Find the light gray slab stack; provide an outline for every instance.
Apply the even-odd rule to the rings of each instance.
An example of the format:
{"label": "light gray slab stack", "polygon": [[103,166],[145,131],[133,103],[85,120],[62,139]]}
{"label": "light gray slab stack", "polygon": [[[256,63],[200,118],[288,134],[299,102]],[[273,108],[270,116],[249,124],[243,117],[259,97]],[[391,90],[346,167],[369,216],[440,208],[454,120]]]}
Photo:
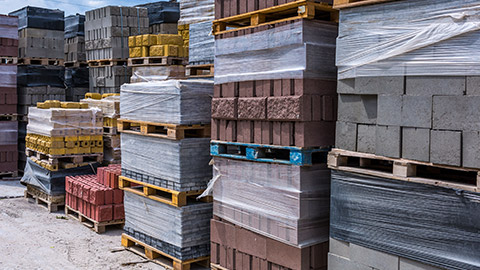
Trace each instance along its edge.
{"label": "light gray slab stack", "polygon": [[[122,133],[121,138],[122,160],[122,169],[130,172],[125,176],[155,185],[179,191],[201,190],[206,188],[208,182],[211,178],[212,173],[209,164],[210,159],[209,146],[210,138],[191,138],[180,140],[173,140]],[[130,173],[135,173],[134,175],[130,175]]]}
{"label": "light gray slab stack", "polygon": [[212,21],[208,21],[204,22],[196,23],[190,25],[189,28],[190,39],[189,40],[189,65],[196,65],[213,64],[214,60],[215,52],[215,41],[214,37],[212,33]]}
{"label": "light gray slab stack", "polygon": [[65,62],[86,62],[85,41],[85,37],[81,36],[77,36],[71,38],[65,39],[64,51],[65,53]]}
{"label": "light gray slab stack", "polygon": [[121,85],[125,84],[130,82],[130,78],[132,74],[132,68],[127,66],[106,66],[102,67],[89,67],[89,77],[90,91],[98,93],[119,93]]}

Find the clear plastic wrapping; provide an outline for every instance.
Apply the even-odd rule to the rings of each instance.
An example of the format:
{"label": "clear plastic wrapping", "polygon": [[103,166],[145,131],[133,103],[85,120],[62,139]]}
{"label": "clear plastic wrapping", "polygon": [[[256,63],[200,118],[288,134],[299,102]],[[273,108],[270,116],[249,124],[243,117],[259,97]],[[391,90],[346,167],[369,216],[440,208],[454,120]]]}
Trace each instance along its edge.
{"label": "clear plastic wrapping", "polygon": [[116,95],[118,96],[111,96],[104,98],[100,100],[88,98],[89,99],[83,99],[79,102],[86,103],[89,105],[89,108],[95,108],[101,111],[103,117],[116,118],[118,118],[120,114],[120,96]]}
{"label": "clear plastic wrapping", "polygon": [[333,171],[332,176],[330,233],[333,238],[404,257],[446,269],[480,269],[480,194],[459,190],[409,182],[343,172]]}
{"label": "clear plastic wrapping", "polygon": [[60,10],[56,9],[55,10],[28,6],[9,13],[9,15],[14,16],[18,16],[19,21],[18,25],[18,29],[31,28],[44,29],[64,31],[64,12]]}
{"label": "clear plastic wrapping", "polygon": [[213,82],[208,80],[168,80],[166,81],[160,81],[129,84],[122,85],[121,90],[121,109],[120,107],[121,118],[135,120],[177,124],[195,124],[210,123],[211,111],[211,99],[213,95]]}
{"label": "clear plastic wrapping", "polygon": [[213,185],[213,196],[215,201],[214,214],[231,222],[271,238],[273,238],[288,244],[303,247],[326,241],[328,237],[328,228],[330,185],[330,170],[324,165],[305,167],[234,160],[219,158],[214,158],[214,180],[210,183],[209,187]]}
{"label": "clear plastic wrapping", "polygon": [[240,36],[215,40],[215,84],[221,84],[231,82],[259,80],[317,78],[336,80],[335,51],[337,32],[337,26],[331,23],[306,20],[299,20],[292,23],[278,26],[251,34]]}
{"label": "clear plastic wrapping", "polygon": [[160,81],[172,79],[185,78],[185,66],[179,65],[170,65],[168,66],[141,66],[132,68],[132,77],[130,78],[130,82],[133,83],[145,82]]}
{"label": "clear plastic wrapping", "polygon": [[191,24],[200,22],[209,21],[214,21],[214,11],[215,13],[214,4],[214,0],[180,0],[180,19],[178,22],[179,25]]}
{"label": "clear plastic wrapping", "polygon": [[[173,140],[123,133],[121,135],[122,163],[122,169],[131,171],[144,175],[164,180],[168,183],[154,183],[163,187],[183,191],[205,189],[209,180],[212,175],[211,168],[208,164],[210,160],[209,144],[210,138],[191,138],[179,140]],[[143,179],[135,179],[141,181]]]}
{"label": "clear plastic wrapping", "polygon": [[130,228],[180,248],[191,247],[208,244],[210,237],[210,220],[212,217],[212,203],[192,202],[188,205],[181,207],[177,207],[146,198],[142,196],[129,192],[125,192],[124,196],[125,212],[125,227]]}
{"label": "clear plastic wrapping", "polygon": [[18,24],[19,20],[17,17],[13,16],[0,15],[0,38],[6,38],[18,40]]}
{"label": "clear plastic wrapping", "polygon": [[103,118],[100,110],[94,108],[92,109],[67,109],[59,108],[41,109],[34,107],[29,107],[28,118],[27,133],[35,134],[53,137],[60,136],[58,137],[87,135],[103,135]]}
{"label": "clear plastic wrapping", "polygon": [[340,79],[369,76],[442,75],[479,75],[480,65],[480,56],[475,52],[480,44],[480,3],[475,0],[454,1],[450,0],[415,0],[411,1],[395,1],[340,10],[339,35],[337,45],[337,64]]}
{"label": "clear plastic wrapping", "polygon": [[0,121],[0,145],[15,145],[17,144],[18,134],[18,122],[14,121]]}
{"label": "clear plastic wrapping", "polygon": [[215,51],[214,48],[215,39],[212,33],[212,21],[208,21],[204,22],[189,25],[189,32],[190,36],[189,41],[189,61],[190,65],[213,64]]}

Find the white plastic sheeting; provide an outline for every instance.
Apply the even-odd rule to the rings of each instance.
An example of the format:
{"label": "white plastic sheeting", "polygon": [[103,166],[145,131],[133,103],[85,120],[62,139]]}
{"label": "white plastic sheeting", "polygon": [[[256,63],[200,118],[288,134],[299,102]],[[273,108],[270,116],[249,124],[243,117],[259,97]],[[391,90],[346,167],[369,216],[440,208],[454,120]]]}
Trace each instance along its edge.
{"label": "white plastic sheeting", "polygon": [[89,99],[83,99],[79,102],[86,103],[89,105],[89,108],[94,108],[99,109],[102,113],[104,118],[105,117],[114,118],[118,118],[120,114],[120,96],[110,96],[100,100],[88,98]]}
{"label": "white plastic sheeting", "polygon": [[331,23],[306,20],[299,21],[247,35],[215,40],[215,84],[221,84],[231,82],[258,80],[318,78],[336,80],[335,53],[335,48],[337,33],[337,26]]}
{"label": "white plastic sheeting", "polygon": [[15,145],[17,144],[18,134],[18,122],[14,121],[0,121],[0,145]]}
{"label": "white plastic sheeting", "polygon": [[480,75],[480,56],[477,52],[480,42],[480,3],[475,0],[410,0],[408,1],[397,1],[340,10],[339,35],[337,45],[337,64],[340,79],[368,76],[443,75]]}
{"label": "white plastic sheeting", "polygon": [[189,30],[190,35],[189,44],[189,63],[192,65],[213,64],[215,51],[214,46],[215,39],[212,33],[212,22],[210,21],[192,24],[191,23]]}
{"label": "white plastic sheeting", "polygon": [[214,20],[214,0],[180,0],[180,19],[178,22],[179,25],[182,25]]}

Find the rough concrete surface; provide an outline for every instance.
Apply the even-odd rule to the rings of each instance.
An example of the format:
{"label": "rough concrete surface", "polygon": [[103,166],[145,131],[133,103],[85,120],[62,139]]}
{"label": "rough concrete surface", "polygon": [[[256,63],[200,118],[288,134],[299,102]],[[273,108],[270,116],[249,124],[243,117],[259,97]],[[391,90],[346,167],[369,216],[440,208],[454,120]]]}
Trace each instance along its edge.
{"label": "rough concrete surface", "polygon": [[[54,213],[49,213],[41,206],[29,202],[23,198],[16,198],[12,199],[0,199],[0,249],[0,269],[165,269],[153,262],[148,262],[141,257],[121,247],[121,229],[108,230],[103,234],[97,234],[74,219],[63,219],[64,215],[63,211]],[[133,263],[124,267],[125,263]]]}

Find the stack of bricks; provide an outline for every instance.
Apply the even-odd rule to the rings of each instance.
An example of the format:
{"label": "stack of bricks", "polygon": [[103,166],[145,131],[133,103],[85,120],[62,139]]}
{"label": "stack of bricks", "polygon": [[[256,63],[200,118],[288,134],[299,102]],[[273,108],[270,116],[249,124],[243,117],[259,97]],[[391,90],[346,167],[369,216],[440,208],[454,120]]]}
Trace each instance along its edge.
{"label": "stack of bricks", "polygon": [[64,12],[59,10],[55,10],[32,7],[26,7],[9,14],[19,16],[18,34],[19,32],[18,64],[19,62],[17,84],[18,104],[17,109],[19,116],[19,141],[18,145],[19,157],[19,168],[24,169],[26,162],[25,147],[26,125],[26,117],[28,113],[28,107],[35,106],[37,102],[42,102],[46,100],[66,100],[66,93],[64,81],[64,74],[65,70],[63,65],[64,55]]}
{"label": "stack of bricks", "polygon": [[183,45],[183,40],[181,35],[173,34],[161,34],[157,35],[149,34],[134,36],[129,37],[129,43],[128,41],[129,51],[129,56],[130,58],[163,56],[168,57],[179,57],[183,58],[188,57],[188,48]]}
{"label": "stack of bricks", "polygon": [[163,1],[156,2],[135,6],[137,7],[148,8],[149,26],[149,34],[177,34],[177,23],[179,19],[180,15],[179,3],[173,1],[169,2]]}
{"label": "stack of bricks", "polygon": [[128,49],[128,37],[148,33],[148,26],[149,22],[147,9],[143,8],[112,6],[108,6],[86,12],[85,31],[85,43],[87,55],[87,59],[90,67],[90,86],[89,91],[99,93],[119,93],[121,85],[129,82],[131,74],[131,69],[127,67]]}
{"label": "stack of bricks", "polygon": [[0,77],[2,78],[0,84],[0,177],[6,174],[10,176],[16,176],[18,168],[18,152],[17,148],[18,124],[16,116],[17,110],[17,89],[16,84],[17,78],[17,66],[18,40],[18,18],[13,16],[0,15]]}
{"label": "stack of bricks", "polygon": [[[113,174],[115,169],[112,168],[111,174],[116,177],[116,183],[110,182],[110,177],[100,176],[100,174],[96,175],[66,176],[65,180],[66,196],[66,205],[69,207],[98,222],[103,222],[120,220],[124,219],[123,191],[118,188],[118,174]],[[105,184],[105,180],[109,181],[110,186]],[[120,172],[120,168],[116,168],[116,172]],[[99,171],[104,168],[98,168]],[[103,167],[107,169],[111,167]]]}
{"label": "stack of bricks", "polygon": [[[281,23],[264,23],[265,25],[243,29],[217,29],[214,25],[215,37],[215,88],[212,103],[212,137],[211,152],[214,157],[213,211],[214,217],[211,222],[211,255],[212,269],[326,269],[329,233],[329,215],[330,171],[327,167],[326,160],[327,153],[334,144],[337,101],[336,86],[335,47],[338,27],[333,21],[336,13],[331,8],[324,21],[319,19],[291,19]],[[231,16],[283,4],[288,1],[216,1],[216,18],[227,20]],[[318,151],[310,162],[296,163],[291,157],[295,155],[292,149],[308,155],[309,151]]]}
{"label": "stack of bricks", "polygon": [[[331,250],[329,256],[329,269],[358,269],[362,268],[389,269],[479,269],[480,236],[469,233],[480,229],[479,223],[465,222],[469,217],[478,215],[479,203],[467,198],[480,197],[480,183],[478,174],[480,169],[480,115],[477,109],[480,105],[480,82],[474,42],[480,37],[477,30],[464,35],[459,29],[446,31],[451,36],[436,40],[436,35],[419,37],[411,34],[436,29],[457,28],[457,22],[437,18],[453,16],[459,8],[464,14],[478,12],[475,1],[425,0],[417,7],[406,1],[398,1],[368,5],[359,1],[351,5],[346,1],[339,1],[341,27],[337,44],[338,82],[338,121],[336,125],[336,147],[329,155],[329,166],[335,170],[332,174]],[[466,237],[473,244],[466,249],[463,242],[437,241],[440,239],[460,239]],[[404,50],[411,44],[424,44],[424,46]],[[450,219],[453,212],[458,217]]]}
{"label": "stack of bricks", "polygon": [[121,154],[120,135],[117,129],[117,120],[120,114],[120,98],[118,94],[107,94],[101,95],[97,93],[87,93],[86,98],[80,101],[88,104],[90,108],[96,108],[102,111],[103,117],[103,130],[104,164],[119,164],[121,161]]}
{"label": "stack of bricks", "polygon": [[66,93],[68,101],[72,101],[76,102],[80,101],[89,90],[89,75],[86,56],[85,45],[85,34],[84,29],[85,19],[85,15],[75,14],[77,15],[72,15],[65,18],[65,45],[64,49],[65,57],[65,83],[67,87]]}

